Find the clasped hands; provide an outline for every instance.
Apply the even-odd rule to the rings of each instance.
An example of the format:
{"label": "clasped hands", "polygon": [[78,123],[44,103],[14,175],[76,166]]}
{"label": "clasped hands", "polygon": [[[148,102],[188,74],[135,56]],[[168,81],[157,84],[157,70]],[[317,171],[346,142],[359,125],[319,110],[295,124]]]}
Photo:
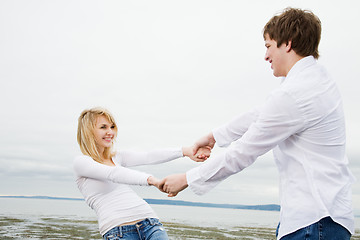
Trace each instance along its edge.
{"label": "clasped hands", "polygon": [[[148,180],[149,185],[153,185],[157,187],[161,191],[167,193],[169,197],[174,197],[181,191],[187,188],[188,185],[185,173],[176,174],[170,175],[161,180],[154,177],[149,177]],[[209,158],[211,153],[211,149],[215,146],[215,140],[211,132],[210,134],[198,140],[193,146],[189,147],[183,147],[183,155],[188,157],[194,161],[198,162],[202,162]]]}

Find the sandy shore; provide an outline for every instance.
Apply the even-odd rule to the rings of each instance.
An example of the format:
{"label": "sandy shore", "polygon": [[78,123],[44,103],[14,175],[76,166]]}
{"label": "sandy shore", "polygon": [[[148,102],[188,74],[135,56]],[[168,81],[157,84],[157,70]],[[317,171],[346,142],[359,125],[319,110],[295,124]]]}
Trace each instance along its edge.
{"label": "sandy shore", "polygon": [[[97,222],[92,220],[76,219],[53,217],[36,217],[30,218],[12,217],[0,216],[0,237],[2,240],[13,239],[94,239],[102,239],[98,231]],[[174,240],[183,239],[187,240],[212,239],[231,240],[229,239],[260,240],[275,239],[275,229],[269,228],[253,227],[238,227],[227,229],[202,226],[197,226],[168,222],[163,222],[170,239]],[[360,240],[360,234],[358,231],[352,238],[352,240]]]}

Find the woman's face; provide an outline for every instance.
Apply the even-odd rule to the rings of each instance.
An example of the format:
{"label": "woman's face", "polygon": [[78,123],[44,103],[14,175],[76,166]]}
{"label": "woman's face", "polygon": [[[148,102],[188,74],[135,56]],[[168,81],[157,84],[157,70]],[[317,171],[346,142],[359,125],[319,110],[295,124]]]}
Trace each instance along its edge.
{"label": "woman's face", "polygon": [[105,116],[101,115],[97,118],[94,131],[95,140],[100,153],[104,151],[105,148],[110,147],[111,147],[116,133],[115,125],[110,122]]}

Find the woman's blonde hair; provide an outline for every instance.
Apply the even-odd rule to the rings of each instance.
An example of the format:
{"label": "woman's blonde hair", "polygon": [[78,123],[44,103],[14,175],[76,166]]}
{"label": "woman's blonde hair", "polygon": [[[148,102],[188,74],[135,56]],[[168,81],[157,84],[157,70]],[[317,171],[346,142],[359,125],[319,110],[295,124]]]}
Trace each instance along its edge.
{"label": "woman's blonde hair", "polygon": [[81,151],[84,155],[90,156],[92,158],[96,161],[102,163],[102,159],[105,158],[105,159],[110,158],[115,154],[112,150],[112,146],[104,149],[104,153],[99,153],[95,139],[94,132],[96,121],[99,116],[104,116],[114,125],[114,129],[115,133],[114,140],[116,137],[118,128],[112,115],[107,109],[100,107],[94,107],[96,108],[87,109],[83,111],[80,115],[78,119],[78,123],[77,140],[80,147]]}

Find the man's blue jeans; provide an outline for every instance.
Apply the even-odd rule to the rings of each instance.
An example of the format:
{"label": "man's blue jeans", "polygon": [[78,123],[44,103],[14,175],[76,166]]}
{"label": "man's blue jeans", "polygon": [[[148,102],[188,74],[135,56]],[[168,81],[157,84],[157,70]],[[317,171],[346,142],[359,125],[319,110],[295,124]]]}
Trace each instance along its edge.
{"label": "man's blue jeans", "polygon": [[168,236],[163,226],[158,219],[153,218],[149,218],[132,225],[128,225],[115,227],[110,230],[104,234],[103,239],[108,240],[141,240],[168,240]]}
{"label": "man's blue jeans", "polygon": [[315,223],[289,234],[281,238],[281,240],[350,240],[351,235],[349,231],[345,228],[331,219],[331,217],[326,217]]}

